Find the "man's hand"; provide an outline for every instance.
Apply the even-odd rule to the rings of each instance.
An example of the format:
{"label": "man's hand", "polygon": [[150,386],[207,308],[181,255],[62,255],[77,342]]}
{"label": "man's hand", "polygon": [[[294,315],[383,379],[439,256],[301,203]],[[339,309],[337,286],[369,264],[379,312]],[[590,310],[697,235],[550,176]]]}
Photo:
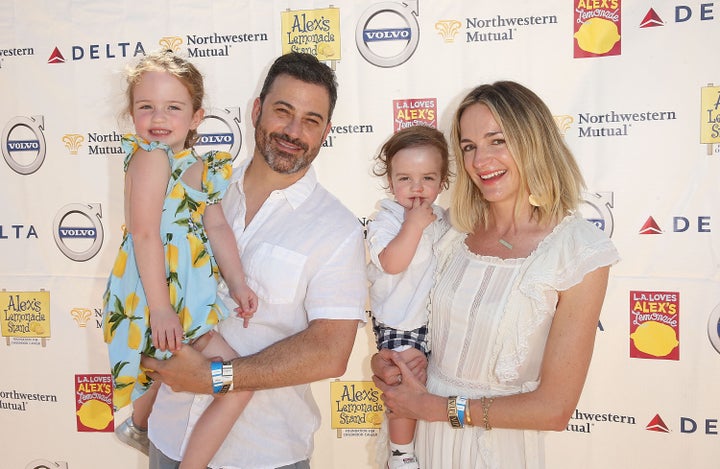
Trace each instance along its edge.
{"label": "man's hand", "polygon": [[[371,369],[376,377],[388,385],[395,385],[400,383],[402,374],[400,369],[396,363],[402,360],[398,353],[388,349],[382,349],[371,358]],[[417,381],[424,383],[427,377],[427,359],[423,356],[419,356],[409,361],[406,365]]]}
{"label": "man's hand", "polygon": [[205,394],[211,394],[213,390],[210,366],[210,360],[187,344],[183,344],[168,360],[159,360],[143,355],[141,362],[142,366],[148,369],[146,373],[151,379],[163,382],[176,392],[189,392]]}

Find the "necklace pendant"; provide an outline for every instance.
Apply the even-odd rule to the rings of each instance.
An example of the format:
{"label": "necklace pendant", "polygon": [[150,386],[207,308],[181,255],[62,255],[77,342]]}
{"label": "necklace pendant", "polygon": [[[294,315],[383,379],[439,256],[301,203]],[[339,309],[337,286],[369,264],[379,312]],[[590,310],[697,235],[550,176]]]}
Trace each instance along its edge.
{"label": "necklace pendant", "polygon": [[512,244],[511,244],[503,239],[499,239],[499,243],[501,244],[508,249],[512,250],[513,248]]}

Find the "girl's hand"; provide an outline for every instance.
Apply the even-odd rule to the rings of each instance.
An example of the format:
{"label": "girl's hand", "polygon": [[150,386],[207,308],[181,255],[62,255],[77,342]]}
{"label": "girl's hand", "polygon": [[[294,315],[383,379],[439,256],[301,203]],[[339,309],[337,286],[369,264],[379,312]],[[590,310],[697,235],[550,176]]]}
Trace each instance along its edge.
{"label": "girl's hand", "polygon": [[[371,358],[371,369],[376,377],[389,385],[394,385],[399,383],[402,379],[402,374],[400,368],[396,365],[396,361],[402,361],[398,353],[388,349],[382,349]],[[407,363],[407,367],[418,382],[425,383],[427,376],[427,359],[423,356],[418,356]]]}
{"label": "girl's hand", "polygon": [[231,295],[238,305],[235,311],[239,317],[243,318],[243,327],[247,328],[249,325],[249,321],[257,310],[258,302],[257,296],[253,290],[247,286],[244,282],[239,288],[238,291],[232,291]]}
{"label": "girl's hand", "polygon": [[176,351],[181,347],[184,336],[184,332],[177,314],[171,309],[165,310],[150,311],[150,324],[152,331],[152,342],[154,347],[162,351],[168,350],[172,352]]}

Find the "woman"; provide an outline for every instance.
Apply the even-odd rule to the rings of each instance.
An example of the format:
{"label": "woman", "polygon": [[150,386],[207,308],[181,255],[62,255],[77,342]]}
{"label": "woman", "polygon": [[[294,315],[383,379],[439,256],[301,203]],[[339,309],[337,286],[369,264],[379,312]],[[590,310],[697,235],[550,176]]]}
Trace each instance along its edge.
{"label": "woman", "polygon": [[392,351],[384,351],[373,357],[374,380],[383,393],[388,416],[418,419],[415,448],[421,468],[544,468],[542,430],[564,430],[578,402],[590,362],[597,325],[607,285],[609,266],[618,261],[618,254],[608,237],[576,213],[584,183],[580,170],[557,129],[547,106],[531,90],[511,81],[476,87],[462,100],[453,120],[452,139],[458,171],[451,209],[453,228],[438,244],[439,264],[431,300],[431,350],[425,388],[406,365],[398,362]]}

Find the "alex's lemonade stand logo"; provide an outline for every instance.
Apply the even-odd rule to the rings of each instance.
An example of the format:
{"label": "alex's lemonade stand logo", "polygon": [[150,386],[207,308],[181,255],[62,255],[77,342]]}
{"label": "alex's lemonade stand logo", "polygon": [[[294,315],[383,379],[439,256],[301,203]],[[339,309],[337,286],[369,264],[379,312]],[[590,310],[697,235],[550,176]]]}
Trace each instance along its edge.
{"label": "alex's lemonade stand logo", "polygon": [[335,381],[331,383],[331,425],[333,429],[375,429],[379,428],[383,418],[384,407],[380,397],[381,392],[374,385],[371,381]]}
{"label": "alex's lemonade stand logo", "polygon": [[0,327],[2,334],[6,339],[7,345],[16,344],[40,344],[45,347],[46,340],[50,338],[50,322],[49,318],[50,304],[50,296],[49,291],[19,291],[11,292],[3,290],[0,294]]}
{"label": "alex's lemonade stand logo", "polygon": [[672,360],[679,360],[679,292],[630,291],[630,358],[638,358]]}

